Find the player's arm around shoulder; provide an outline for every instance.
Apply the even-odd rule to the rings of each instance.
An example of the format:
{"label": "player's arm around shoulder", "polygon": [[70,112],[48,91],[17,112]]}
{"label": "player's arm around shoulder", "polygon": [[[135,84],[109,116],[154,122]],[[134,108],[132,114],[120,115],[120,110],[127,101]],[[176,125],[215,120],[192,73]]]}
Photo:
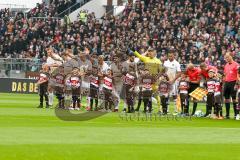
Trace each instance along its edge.
{"label": "player's arm around shoulder", "polygon": [[141,55],[139,52],[135,51],[134,54],[135,56],[145,63],[146,61],[147,63],[148,57]]}
{"label": "player's arm around shoulder", "polygon": [[37,85],[40,85],[48,81],[49,80],[40,80],[40,78],[37,82]]}

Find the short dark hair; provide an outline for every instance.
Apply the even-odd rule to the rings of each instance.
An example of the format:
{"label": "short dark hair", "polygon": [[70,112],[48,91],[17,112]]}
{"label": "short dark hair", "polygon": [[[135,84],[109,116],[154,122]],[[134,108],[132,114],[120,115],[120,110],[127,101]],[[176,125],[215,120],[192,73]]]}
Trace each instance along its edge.
{"label": "short dark hair", "polygon": [[176,54],[172,51],[171,50],[168,54],[168,57],[171,53],[174,57],[175,55]]}

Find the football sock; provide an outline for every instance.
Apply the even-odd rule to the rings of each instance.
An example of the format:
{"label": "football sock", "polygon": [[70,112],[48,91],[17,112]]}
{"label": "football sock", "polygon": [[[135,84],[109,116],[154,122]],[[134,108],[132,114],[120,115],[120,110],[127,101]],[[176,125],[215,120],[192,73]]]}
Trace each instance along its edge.
{"label": "football sock", "polygon": [[238,111],[237,108],[237,103],[234,102],[233,105],[234,112],[234,116],[235,116],[240,113]]}
{"label": "football sock", "polygon": [[51,94],[50,92],[48,96],[49,100],[49,105],[53,105],[53,100],[54,96],[52,91]]}
{"label": "football sock", "polygon": [[93,99],[91,97],[90,102],[90,107],[92,110],[93,104]]}
{"label": "football sock", "polygon": [[226,117],[229,117],[230,107],[230,103],[225,103],[226,109]]}
{"label": "football sock", "polygon": [[197,103],[195,102],[194,101],[193,106],[192,115],[194,115],[196,111],[197,107]]}

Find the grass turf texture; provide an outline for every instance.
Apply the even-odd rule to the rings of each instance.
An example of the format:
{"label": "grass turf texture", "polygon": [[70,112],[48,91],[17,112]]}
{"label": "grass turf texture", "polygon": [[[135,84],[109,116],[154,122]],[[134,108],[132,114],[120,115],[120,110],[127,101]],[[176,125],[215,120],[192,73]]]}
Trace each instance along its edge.
{"label": "grass turf texture", "polygon": [[[111,159],[117,160],[128,159],[132,160],[147,159],[163,159],[174,160],[178,159],[191,160],[215,159],[222,160],[236,160],[240,159],[239,153],[240,147],[240,122],[232,120],[214,120],[206,118],[195,118],[191,121],[187,120],[182,120],[176,121],[172,120],[152,121],[125,121],[120,119],[118,113],[109,113],[95,119],[87,121],[63,121],[57,118],[53,109],[37,109],[38,101],[38,95],[10,94],[4,94],[0,93],[0,160],[14,159],[21,160],[32,159],[36,160],[53,159],[82,159],[97,160],[102,159],[106,160]],[[205,105],[199,105],[204,111]]]}

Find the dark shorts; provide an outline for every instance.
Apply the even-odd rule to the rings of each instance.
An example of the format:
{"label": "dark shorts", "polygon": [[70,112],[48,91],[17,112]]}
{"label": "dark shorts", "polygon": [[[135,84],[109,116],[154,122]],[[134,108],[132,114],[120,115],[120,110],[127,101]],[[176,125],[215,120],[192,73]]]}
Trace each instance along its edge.
{"label": "dark shorts", "polygon": [[72,88],[72,96],[75,96],[80,97],[81,96],[81,92],[80,87],[76,88]]}
{"label": "dark shorts", "polygon": [[39,88],[39,95],[44,95],[48,94],[48,85],[40,85]]}
{"label": "dark shorts", "polygon": [[127,98],[132,99],[130,98],[134,97],[134,92],[130,89],[132,89],[132,86],[128,85],[123,85],[121,96],[122,99],[129,99]]}
{"label": "dark shorts", "polygon": [[216,95],[218,96],[214,96],[215,101],[215,105],[217,103],[218,104],[222,104],[222,95]]}
{"label": "dark shorts", "polygon": [[104,88],[103,89],[104,97],[102,98],[106,101],[112,102],[113,100],[112,90],[111,90]]}
{"label": "dark shorts", "polygon": [[209,107],[213,107],[215,103],[214,94],[215,93],[208,93],[207,96],[207,104]]}
{"label": "dark shorts", "polygon": [[235,89],[234,88],[236,84],[236,81],[231,81],[233,82],[225,82],[224,87],[224,89],[223,94],[225,99],[230,99],[231,96],[233,98],[231,99],[236,99],[236,93],[237,93]]}
{"label": "dark shorts", "polygon": [[89,97],[94,98],[98,98],[99,92],[99,88],[94,86],[95,85],[90,85],[90,92]]}
{"label": "dark shorts", "polygon": [[182,93],[180,93],[180,100],[183,101],[188,100],[188,94]]}
{"label": "dark shorts", "polygon": [[56,94],[64,94],[64,88],[62,87],[56,86],[54,87],[55,93]]}
{"label": "dark shorts", "polygon": [[153,91],[151,90],[144,90],[146,91],[142,91],[142,97],[143,99],[147,98],[151,98],[153,94]]}

